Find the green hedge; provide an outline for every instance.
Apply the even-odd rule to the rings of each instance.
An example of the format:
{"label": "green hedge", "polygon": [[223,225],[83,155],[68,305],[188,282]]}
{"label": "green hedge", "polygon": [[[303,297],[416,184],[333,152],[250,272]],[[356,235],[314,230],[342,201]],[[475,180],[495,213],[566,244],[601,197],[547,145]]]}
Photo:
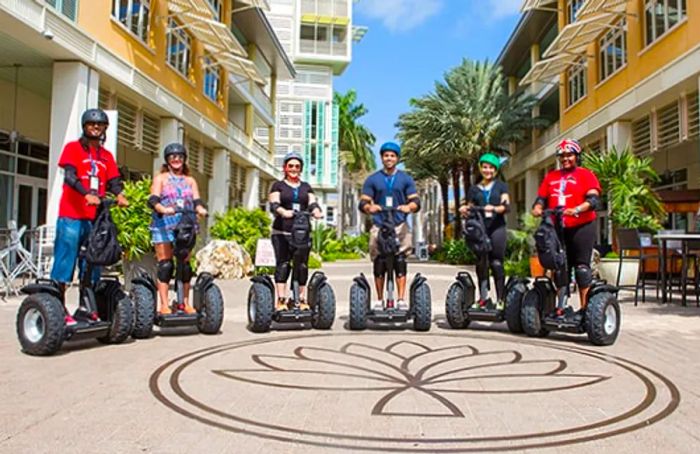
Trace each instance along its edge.
{"label": "green hedge", "polygon": [[215,220],[210,230],[211,236],[216,239],[237,241],[254,259],[258,238],[270,238],[270,228],[271,222],[267,213],[260,209],[256,209],[250,210],[242,208],[233,208],[223,214],[219,213],[215,214]]}

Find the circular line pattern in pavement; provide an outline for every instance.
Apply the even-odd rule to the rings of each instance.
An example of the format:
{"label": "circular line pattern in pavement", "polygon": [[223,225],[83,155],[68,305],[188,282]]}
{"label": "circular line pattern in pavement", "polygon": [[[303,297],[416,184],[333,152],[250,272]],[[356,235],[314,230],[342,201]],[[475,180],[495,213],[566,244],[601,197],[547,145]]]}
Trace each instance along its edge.
{"label": "circular line pattern in pavement", "polygon": [[[265,338],[219,345],[187,353],[163,364],[150,377],[150,388],[153,395],[166,406],[181,415],[222,430],[283,442],[300,443],[318,447],[373,451],[410,452],[443,452],[504,451],[563,446],[599,440],[645,428],[667,417],[676,410],[680,402],[680,392],[669,379],[641,364],[596,350],[523,338],[513,338],[487,333],[454,334],[450,333],[415,335],[408,342],[395,334],[374,332],[358,334],[304,334]],[[300,342],[321,344],[296,347],[290,356],[253,353],[249,357],[259,368],[256,375],[295,373],[302,375],[309,371],[287,371],[275,364],[276,360],[305,364],[312,360],[317,368],[330,367],[330,371],[314,371],[316,375],[339,376],[344,379],[370,379],[379,384],[367,390],[386,393],[367,416],[367,425],[371,424],[371,417],[378,415],[414,418],[463,417],[460,407],[449,396],[456,394],[521,394],[542,392],[542,389],[493,389],[485,391],[461,388],[438,389],[441,383],[464,380],[464,377],[448,379],[443,376],[457,376],[485,366],[479,365],[450,370],[426,379],[426,370],[459,360],[462,365],[479,356],[508,356],[508,361],[487,363],[485,367],[495,368],[548,362],[555,366],[538,377],[563,377],[576,380],[574,384],[545,390],[551,391],[576,389],[577,394],[594,385],[606,386],[606,381],[614,377],[598,374],[567,374],[567,361],[562,359],[528,360],[517,350],[481,351],[471,344],[478,340],[503,344],[524,345],[596,362],[634,378],[643,390],[642,398],[630,408],[604,419],[581,425],[518,434],[506,433],[489,436],[457,437],[435,437],[428,433],[423,437],[397,437],[331,432],[276,424],[262,420],[255,420],[243,408],[239,414],[230,413],[198,399],[183,387],[183,374],[220,355],[278,343],[285,346]],[[251,369],[207,370],[215,376],[233,380],[236,385],[264,386],[270,399],[275,400],[275,392],[288,393],[297,390],[324,392],[361,389],[291,383],[287,384],[246,377]],[[386,410],[387,404],[407,390],[423,393],[444,410],[441,414],[394,413]],[[451,349],[466,351],[460,355],[448,357],[430,364],[417,372],[411,371],[410,363],[437,352],[442,354]],[[460,341],[450,346],[436,348],[425,344],[436,338]],[[376,351],[378,356],[396,357],[396,366],[359,352]],[[325,344],[340,338],[348,339],[340,349],[328,349]],[[419,353],[409,356],[396,353],[399,347],[410,347]],[[377,370],[359,367],[361,361],[377,362]],[[383,338],[400,339],[382,348],[376,347]],[[482,375],[478,378],[510,379],[515,375]],[[326,354],[331,360],[312,358],[318,354]],[[343,370],[352,369],[352,373],[332,372],[339,367]],[[331,411],[325,418],[335,417]],[[379,368],[390,372],[380,373]]]}

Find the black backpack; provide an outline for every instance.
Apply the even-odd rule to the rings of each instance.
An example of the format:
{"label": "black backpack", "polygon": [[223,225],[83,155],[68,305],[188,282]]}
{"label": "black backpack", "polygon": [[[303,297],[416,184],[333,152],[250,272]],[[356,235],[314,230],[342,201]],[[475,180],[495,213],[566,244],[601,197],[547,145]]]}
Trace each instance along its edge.
{"label": "black backpack", "polygon": [[84,253],[84,257],[87,262],[97,266],[111,266],[118,262],[122,256],[122,249],[118,241],[118,232],[115,224],[111,216],[109,208],[101,208],[89,234],[85,245]]}
{"label": "black backpack", "polygon": [[196,242],[197,222],[194,214],[187,212],[181,214],[181,216],[179,221],[174,230],[174,255],[179,258],[185,258],[194,247]]}
{"label": "black backpack", "polygon": [[539,226],[534,235],[535,239],[536,248],[541,265],[546,269],[558,271],[563,270],[566,265],[566,256],[560,239],[557,233],[557,229],[550,217],[546,217]]}
{"label": "black backpack", "polygon": [[310,229],[311,231],[309,215],[297,213],[294,218],[292,228],[290,241],[290,245],[297,250],[305,250],[311,248],[311,240]]}
{"label": "black backpack", "polygon": [[478,256],[482,256],[492,251],[492,245],[490,237],[488,235],[481,213],[475,212],[469,216],[464,224],[463,234],[468,247]]}
{"label": "black backpack", "polygon": [[395,228],[394,222],[385,219],[380,226],[377,241],[378,249],[381,256],[393,256],[397,255],[400,249],[400,243]]}

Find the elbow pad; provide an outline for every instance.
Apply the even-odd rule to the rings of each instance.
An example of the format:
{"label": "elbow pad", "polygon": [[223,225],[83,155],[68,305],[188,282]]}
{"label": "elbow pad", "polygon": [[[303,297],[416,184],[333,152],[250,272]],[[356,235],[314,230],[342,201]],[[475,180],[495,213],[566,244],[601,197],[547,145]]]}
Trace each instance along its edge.
{"label": "elbow pad", "polygon": [[150,195],[147,202],[148,206],[152,209],[155,210],[156,206],[161,202],[161,198],[159,196],[155,195]]}
{"label": "elbow pad", "polygon": [[539,196],[538,196],[533,204],[533,207],[539,204],[545,207],[547,206],[547,202],[546,198]]}
{"label": "elbow pad", "polygon": [[358,208],[362,213],[366,213],[365,209],[370,203],[369,201],[362,199],[359,203]]}
{"label": "elbow pad", "polygon": [[501,204],[505,209],[503,214],[505,214],[509,212],[510,210],[510,204],[506,202],[505,202]]}
{"label": "elbow pad", "polygon": [[201,198],[197,198],[199,199],[195,199],[193,202],[195,208],[199,206],[201,206],[206,209],[207,207],[205,203],[203,202]]}
{"label": "elbow pad", "polygon": [[115,195],[122,193],[124,186],[121,177],[117,177],[110,179],[107,183],[107,187],[108,191]]}
{"label": "elbow pad", "polygon": [[270,205],[270,210],[273,215],[278,215],[277,210],[277,209],[281,207],[281,206],[279,202],[271,202]]}
{"label": "elbow pad", "polygon": [[587,194],[585,198],[588,203],[589,203],[591,207],[590,210],[594,211],[598,209],[600,206],[600,198],[598,195],[594,194]]}
{"label": "elbow pad", "polygon": [[408,202],[410,204],[412,203],[416,205],[417,207],[415,211],[416,212],[420,211],[421,207],[421,202],[419,197],[412,197],[414,198],[410,198]]}
{"label": "elbow pad", "polygon": [[73,166],[67,165],[63,167],[65,172],[64,179],[65,183],[70,187],[71,187],[84,196],[90,192],[85,188],[80,180],[77,175],[77,169]]}

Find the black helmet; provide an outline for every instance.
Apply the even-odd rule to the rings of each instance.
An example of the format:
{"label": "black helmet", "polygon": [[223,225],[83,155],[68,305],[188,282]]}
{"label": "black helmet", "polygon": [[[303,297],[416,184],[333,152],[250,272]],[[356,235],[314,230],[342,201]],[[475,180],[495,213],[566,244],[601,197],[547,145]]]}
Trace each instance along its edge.
{"label": "black helmet", "polygon": [[186,160],[187,156],[187,152],[185,146],[179,143],[170,143],[165,147],[164,152],[164,158],[167,164],[168,158],[171,155],[183,155]]}
{"label": "black helmet", "polygon": [[302,157],[298,152],[294,151],[291,151],[286,154],[283,161],[283,165],[286,166],[287,162],[291,160],[298,160],[303,168],[304,163]]}
{"label": "black helmet", "polygon": [[81,118],[81,124],[83,129],[87,123],[98,123],[102,124],[109,125],[109,120],[107,114],[103,110],[99,109],[87,109],[83,114]]}

